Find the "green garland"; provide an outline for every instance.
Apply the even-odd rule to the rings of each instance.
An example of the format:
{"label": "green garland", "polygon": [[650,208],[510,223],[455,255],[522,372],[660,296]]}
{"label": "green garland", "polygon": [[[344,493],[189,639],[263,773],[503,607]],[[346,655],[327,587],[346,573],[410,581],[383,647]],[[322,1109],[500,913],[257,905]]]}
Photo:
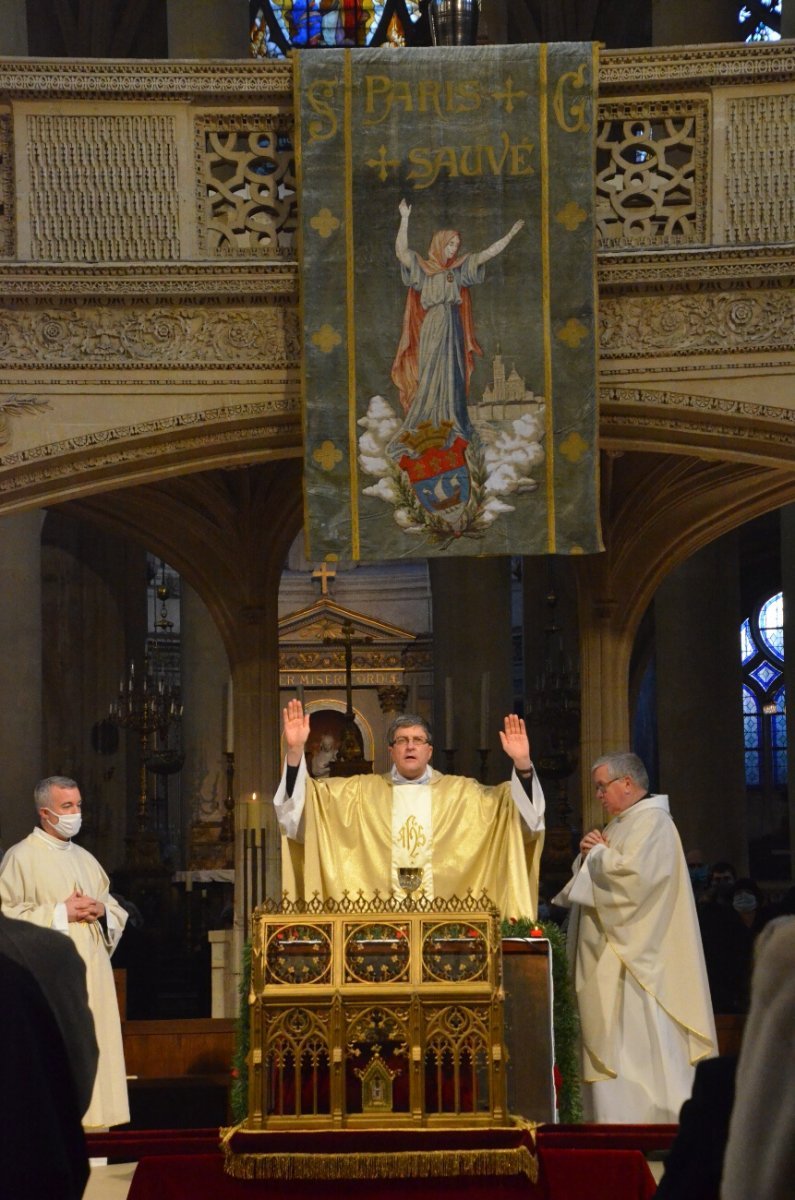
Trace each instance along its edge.
{"label": "green garland", "polygon": [[504,937],[528,937],[533,929],[541,930],[545,938],[549,940],[552,954],[553,1008],[553,1024],[555,1048],[555,1065],[559,1073],[558,1111],[562,1123],[579,1123],[582,1119],[582,1107],[580,1090],[579,1023],[571,982],[564,933],[555,922],[534,922],[527,918],[521,918],[514,922],[502,921],[502,933]]}
{"label": "green garland", "polygon": [[230,1109],[233,1124],[237,1124],[244,1120],[248,1111],[248,1058],[250,1039],[249,995],[251,982],[251,943],[246,940],[243,949],[242,973],[239,989],[239,1007],[235,1032],[235,1044],[231,1067],[232,1083],[230,1093]]}
{"label": "green garland", "polygon": [[[560,1120],[566,1123],[581,1122],[582,1114],[579,1081],[578,1038],[579,1029],[567,962],[565,936],[554,922],[536,922],[523,918],[515,922],[503,921],[502,932],[505,937],[527,937],[532,929],[540,929],[551,944],[553,987],[554,991],[553,1018],[555,1045],[555,1063],[561,1078],[558,1099]],[[236,1027],[235,1049],[232,1062],[231,1113],[233,1124],[245,1120],[248,1109],[248,1072],[247,1061],[249,1049],[249,996],[251,976],[251,944],[246,941],[243,951],[243,968],[239,991],[239,1012]]]}

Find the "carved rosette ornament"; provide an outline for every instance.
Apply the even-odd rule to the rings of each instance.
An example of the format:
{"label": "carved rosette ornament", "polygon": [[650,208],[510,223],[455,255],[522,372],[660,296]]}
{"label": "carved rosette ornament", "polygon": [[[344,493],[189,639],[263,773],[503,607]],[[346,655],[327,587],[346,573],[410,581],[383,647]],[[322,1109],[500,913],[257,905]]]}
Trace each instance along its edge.
{"label": "carved rosette ornament", "polygon": [[386,686],[379,687],[377,692],[380,706],[383,713],[388,714],[394,713],[399,714],[404,712],[408,696],[408,688],[404,686]]}

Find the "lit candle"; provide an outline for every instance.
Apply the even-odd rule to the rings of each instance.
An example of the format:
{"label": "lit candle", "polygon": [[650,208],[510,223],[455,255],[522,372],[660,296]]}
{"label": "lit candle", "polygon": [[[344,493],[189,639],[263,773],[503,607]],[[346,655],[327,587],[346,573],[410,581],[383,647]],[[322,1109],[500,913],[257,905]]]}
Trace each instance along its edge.
{"label": "lit candle", "polygon": [[233,682],[231,676],[227,688],[226,723],[225,740],[226,749],[226,753],[232,754],[234,750],[234,701]]}
{"label": "lit candle", "polygon": [[453,693],[452,678],[448,676],[445,680],[445,749],[454,749]]}
{"label": "lit candle", "polygon": [[489,746],[489,696],[490,672],[483,672],[481,682],[481,700],[480,723],[480,748],[485,749]]}
{"label": "lit candle", "polygon": [[258,847],[260,843],[261,830],[260,825],[259,805],[257,799],[257,792],[251,794],[249,813],[249,826],[253,832],[253,837],[254,845]]}

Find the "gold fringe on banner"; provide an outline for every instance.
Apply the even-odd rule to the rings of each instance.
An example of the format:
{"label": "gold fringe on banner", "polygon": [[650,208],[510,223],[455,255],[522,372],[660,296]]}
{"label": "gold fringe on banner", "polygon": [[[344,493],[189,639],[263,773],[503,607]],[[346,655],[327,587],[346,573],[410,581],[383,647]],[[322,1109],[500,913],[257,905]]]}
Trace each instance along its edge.
{"label": "gold fringe on banner", "polygon": [[507,1176],[524,1175],[535,1184],[538,1179],[538,1159],[525,1145],[510,1149],[404,1151],[381,1153],[281,1153],[271,1154],[226,1152],[224,1168],[226,1174],[238,1179],[287,1181],[298,1180],[337,1181],[357,1179],[365,1180],[473,1176]]}

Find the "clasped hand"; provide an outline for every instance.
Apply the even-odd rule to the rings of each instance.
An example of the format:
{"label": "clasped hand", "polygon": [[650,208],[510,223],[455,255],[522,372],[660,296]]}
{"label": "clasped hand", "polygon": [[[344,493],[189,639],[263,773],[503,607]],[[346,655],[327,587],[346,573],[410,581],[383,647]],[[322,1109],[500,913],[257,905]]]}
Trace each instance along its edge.
{"label": "clasped hand", "polygon": [[101,919],[105,911],[104,903],[82,893],[78,887],[73,892],[65,901],[68,922],[84,922],[93,923]]}
{"label": "clasped hand", "polygon": [[598,844],[608,845],[608,844],[601,831],[596,828],[585,835],[580,842],[580,849],[583,859],[591,849]]}

